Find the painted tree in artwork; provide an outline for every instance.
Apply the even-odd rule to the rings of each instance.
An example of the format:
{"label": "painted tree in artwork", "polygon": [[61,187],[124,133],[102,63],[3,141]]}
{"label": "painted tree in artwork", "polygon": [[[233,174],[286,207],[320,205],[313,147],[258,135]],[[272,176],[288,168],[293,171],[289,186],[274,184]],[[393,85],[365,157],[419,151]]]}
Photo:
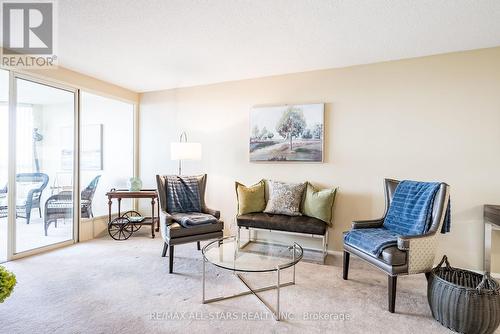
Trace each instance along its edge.
{"label": "painted tree in artwork", "polygon": [[258,139],[260,132],[260,131],[257,125],[255,125],[252,130],[252,137],[254,140]]}
{"label": "painted tree in artwork", "polygon": [[303,133],[302,134],[302,138],[305,139],[312,139],[313,135],[312,136],[312,131],[309,129],[305,129]]}
{"label": "painted tree in artwork", "polygon": [[269,133],[266,127],[264,126],[260,132],[260,136],[259,134],[260,139],[265,139],[263,140],[267,139],[267,137]]}
{"label": "painted tree in artwork", "polygon": [[294,149],[293,148],[293,138],[298,138],[304,131],[306,127],[306,123],[305,118],[301,109],[293,106],[289,106],[284,112],[277,124],[276,131],[285,139],[289,140],[290,146],[290,150]]}
{"label": "painted tree in artwork", "polygon": [[315,124],[313,131],[313,137],[316,139],[321,140],[323,137],[323,125],[318,123],[319,124]]}

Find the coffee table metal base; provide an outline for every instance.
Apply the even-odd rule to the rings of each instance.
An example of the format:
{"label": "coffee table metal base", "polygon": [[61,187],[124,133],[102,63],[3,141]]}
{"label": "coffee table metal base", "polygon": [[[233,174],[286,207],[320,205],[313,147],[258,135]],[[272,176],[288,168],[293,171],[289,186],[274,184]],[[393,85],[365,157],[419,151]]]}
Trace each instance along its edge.
{"label": "coffee table metal base", "polygon": [[[240,293],[228,296],[219,297],[208,299],[205,298],[205,271],[207,259],[203,258],[203,267],[202,290],[202,303],[204,304],[230,299],[247,295],[252,294],[257,297],[264,306],[272,313],[275,320],[280,321],[280,288],[296,284],[295,283],[295,265],[292,266],[293,274],[293,279],[289,282],[281,283],[280,279],[282,268],[278,267],[275,269],[276,275],[276,285],[272,285],[255,289],[252,288],[247,281],[243,278],[241,274],[234,275],[245,285],[248,290]],[[275,309],[260,297],[257,293],[270,290],[276,289],[276,305]]]}

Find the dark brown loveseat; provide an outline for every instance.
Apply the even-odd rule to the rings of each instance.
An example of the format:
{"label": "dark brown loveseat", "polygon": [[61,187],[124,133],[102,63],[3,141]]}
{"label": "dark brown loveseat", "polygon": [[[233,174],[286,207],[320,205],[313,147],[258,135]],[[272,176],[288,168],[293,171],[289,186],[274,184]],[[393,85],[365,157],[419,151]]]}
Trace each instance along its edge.
{"label": "dark brown loveseat", "polygon": [[327,254],[328,238],[328,224],[319,219],[303,215],[301,216],[291,216],[276,214],[269,214],[260,212],[258,213],[251,213],[237,216],[238,238],[240,237],[241,229],[245,229],[249,231],[249,239],[251,239],[251,230],[272,231],[305,236],[322,239],[322,244],[323,262],[325,259]]}

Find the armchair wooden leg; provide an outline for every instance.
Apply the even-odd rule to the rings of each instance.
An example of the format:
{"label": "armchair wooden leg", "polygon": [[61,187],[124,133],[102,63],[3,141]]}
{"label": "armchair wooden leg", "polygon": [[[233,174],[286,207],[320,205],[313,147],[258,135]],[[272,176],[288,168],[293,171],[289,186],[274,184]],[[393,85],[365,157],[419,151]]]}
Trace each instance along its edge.
{"label": "armchair wooden leg", "polygon": [[173,266],[174,250],[174,246],[172,245],[169,246],[170,251],[169,258],[169,273],[173,273]]}
{"label": "armchair wooden leg", "polygon": [[388,276],[388,306],[389,312],[394,313],[395,311],[396,292],[397,282],[397,276]]}
{"label": "armchair wooden leg", "polygon": [[343,279],[346,280],[348,279],[349,263],[350,257],[350,253],[349,253],[345,251],[343,253]]}
{"label": "armchair wooden leg", "polygon": [[201,248],[200,241],[197,241],[197,250],[199,251]]}
{"label": "armchair wooden leg", "polygon": [[162,257],[165,257],[167,253],[168,247],[169,246],[165,241],[164,243],[162,253]]}

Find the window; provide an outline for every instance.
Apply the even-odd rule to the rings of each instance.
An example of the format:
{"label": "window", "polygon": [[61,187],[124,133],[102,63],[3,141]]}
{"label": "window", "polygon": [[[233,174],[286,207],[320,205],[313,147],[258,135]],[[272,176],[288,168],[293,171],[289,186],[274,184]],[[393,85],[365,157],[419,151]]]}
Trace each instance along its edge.
{"label": "window", "polygon": [[19,104],[16,110],[16,125],[17,123],[16,131],[17,151],[16,149],[17,169],[18,172],[31,172],[34,170],[33,151],[33,145],[31,139],[33,135],[34,124],[33,119],[33,109],[31,105],[25,105]]}
{"label": "window", "polygon": [[[134,104],[79,91],[75,88],[39,80],[23,74],[13,73],[14,80],[10,81],[8,71],[0,70],[0,262],[17,257],[19,253],[41,250],[57,244],[66,245],[75,241],[78,224],[73,214],[78,208],[82,219],[108,215],[108,207],[105,193],[112,188],[121,189],[127,188],[127,182],[134,174]],[[74,163],[76,138],[75,131],[78,127],[80,132],[79,169],[75,169]],[[13,89],[16,97],[14,114],[15,118],[9,119],[9,89]],[[133,200],[122,200],[121,211],[133,209]],[[75,203],[72,194],[76,191],[81,193],[81,203]],[[15,162],[9,161],[9,149],[15,150]],[[78,93],[80,97],[80,110],[75,109]],[[15,166],[9,179],[9,164]],[[79,186],[73,182],[78,175],[80,180]],[[9,198],[15,203],[11,208],[8,204]],[[75,119],[78,112],[80,117]]]}
{"label": "window", "polygon": [[[127,188],[127,182],[134,174],[134,105],[129,103],[84,92],[81,92],[81,114],[80,171],[81,187],[83,191],[96,177],[100,176],[95,193],[92,200],[92,210],[94,216],[108,215],[108,207],[105,195],[111,188],[122,189]],[[132,209],[132,200],[123,200],[121,204],[122,211]],[[116,204],[113,208],[117,208]]]}
{"label": "window", "polygon": [[7,233],[8,229],[7,218],[8,211],[7,210],[7,200],[6,187],[8,179],[8,133],[9,125],[8,118],[9,78],[9,72],[4,70],[0,70],[0,263],[7,260]]}

